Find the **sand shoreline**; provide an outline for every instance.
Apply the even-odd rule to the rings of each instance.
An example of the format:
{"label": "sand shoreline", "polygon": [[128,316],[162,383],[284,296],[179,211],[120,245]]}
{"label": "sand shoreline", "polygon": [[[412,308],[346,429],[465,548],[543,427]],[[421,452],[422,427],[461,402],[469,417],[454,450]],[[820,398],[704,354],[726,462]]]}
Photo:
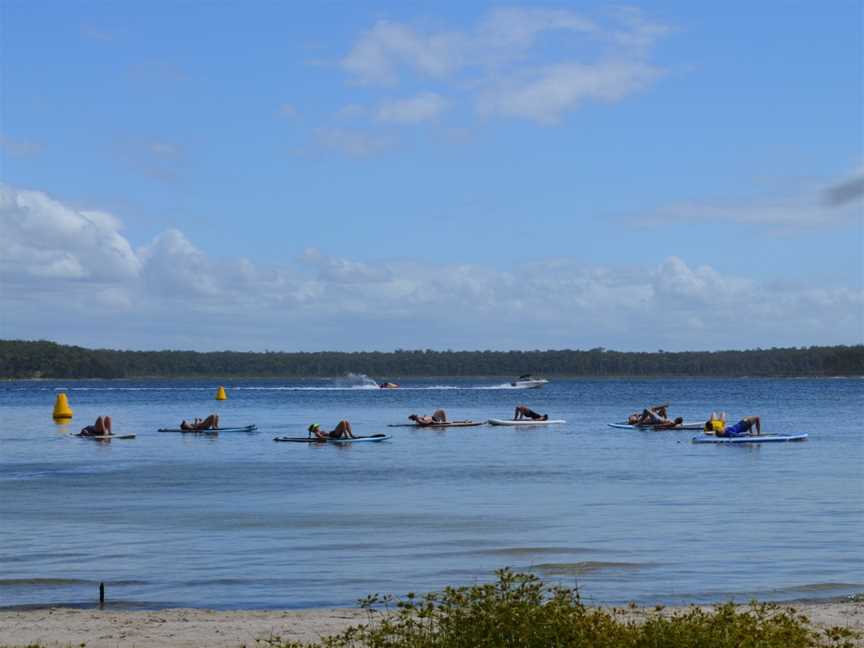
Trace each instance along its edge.
{"label": "sand shoreline", "polygon": [[[315,641],[326,635],[339,633],[350,626],[368,622],[368,612],[357,608],[322,608],[299,610],[249,610],[227,611],[182,608],[153,611],[124,611],[57,607],[26,610],[0,610],[0,646],[20,646],[38,644],[53,648],[85,644],[89,648],[146,648],[153,647],[188,648],[205,645],[216,648],[236,648],[255,645],[255,640],[276,635],[296,641]],[[817,628],[843,626],[864,633],[864,601],[849,601],[788,604],[807,616]],[[637,608],[627,613],[637,618],[652,608]],[[668,612],[685,608],[668,607]],[[864,640],[855,644],[864,647]]]}

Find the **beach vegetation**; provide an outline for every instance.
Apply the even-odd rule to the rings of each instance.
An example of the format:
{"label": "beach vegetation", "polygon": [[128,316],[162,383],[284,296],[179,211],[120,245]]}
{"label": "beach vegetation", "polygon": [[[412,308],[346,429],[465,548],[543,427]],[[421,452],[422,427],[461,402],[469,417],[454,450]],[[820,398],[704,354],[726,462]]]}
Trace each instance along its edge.
{"label": "beach vegetation", "polygon": [[672,611],[661,606],[646,611],[632,606],[624,608],[597,608],[584,605],[577,589],[546,585],[536,576],[504,569],[497,572],[497,580],[490,583],[448,588],[420,596],[411,593],[402,598],[373,595],[362,600],[361,605],[369,612],[369,623],[352,627],[342,633],[311,644],[287,641],[275,636],[258,642],[261,648],[570,648],[850,648],[855,645],[857,634],[845,628],[815,629],[806,616],[796,612],[794,608],[756,602],[743,606],[727,603],[709,608],[695,607]]}

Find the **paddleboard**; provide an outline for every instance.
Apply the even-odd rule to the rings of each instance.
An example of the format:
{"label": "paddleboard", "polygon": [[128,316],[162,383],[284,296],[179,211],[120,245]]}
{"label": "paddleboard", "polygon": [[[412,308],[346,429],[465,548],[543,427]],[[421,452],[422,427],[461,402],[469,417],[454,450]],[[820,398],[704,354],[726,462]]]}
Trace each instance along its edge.
{"label": "paddleboard", "polygon": [[354,438],[322,439],[315,437],[275,437],[273,441],[282,442],[305,443],[323,443],[340,444],[364,442],[380,442],[391,438],[391,436],[383,434],[377,434],[369,436],[361,436]]}
{"label": "paddleboard", "polygon": [[468,427],[484,425],[486,421],[452,421],[447,422],[428,424],[418,424],[414,423],[402,424],[389,424],[388,427],[400,427],[423,428],[435,428],[458,427]]}
{"label": "paddleboard", "polygon": [[207,433],[230,432],[250,432],[258,430],[255,424],[243,427],[225,427],[214,429],[202,429],[198,430],[194,429],[168,428],[161,428],[156,431],[161,432],[192,433]]}
{"label": "paddleboard", "polygon": [[567,422],[564,420],[554,420],[550,419],[546,420],[518,420],[508,419],[504,420],[500,419],[489,419],[487,423],[497,426],[532,426],[552,424],[562,424]]}
{"label": "paddleboard", "polygon": [[80,433],[73,435],[77,437],[103,441],[115,439],[132,439],[136,438],[136,434],[128,434],[120,435],[116,434],[108,435],[86,435]]}
{"label": "paddleboard", "polygon": [[761,435],[730,437],[703,436],[693,437],[691,442],[699,444],[741,444],[764,443],[791,442],[806,440],[809,435],[806,433],[791,435]]}
{"label": "paddleboard", "polygon": [[[704,422],[685,422],[681,425],[673,428],[661,428],[656,431],[660,431],[691,430],[702,430],[704,427]],[[655,427],[650,425],[640,426],[623,423],[611,423],[607,425],[613,428],[620,429],[641,430],[654,431]]]}

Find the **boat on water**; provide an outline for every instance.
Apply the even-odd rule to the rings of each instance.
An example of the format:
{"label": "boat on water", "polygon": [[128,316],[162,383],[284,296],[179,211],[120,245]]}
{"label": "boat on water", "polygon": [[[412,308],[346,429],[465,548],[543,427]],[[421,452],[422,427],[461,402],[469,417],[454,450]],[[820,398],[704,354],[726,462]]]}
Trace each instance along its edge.
{"label": "boat on water", "polygon": [[510,383],[511,387],[529,389],[541,387],[549,382],[547,379],[539,378],[535,378],[530,374],[525,374]]}
{"label": "boat on water", "polygon": [[379,388],[384,389],[394,389],[399,388],[399,384],[390,382],[379,383]]}

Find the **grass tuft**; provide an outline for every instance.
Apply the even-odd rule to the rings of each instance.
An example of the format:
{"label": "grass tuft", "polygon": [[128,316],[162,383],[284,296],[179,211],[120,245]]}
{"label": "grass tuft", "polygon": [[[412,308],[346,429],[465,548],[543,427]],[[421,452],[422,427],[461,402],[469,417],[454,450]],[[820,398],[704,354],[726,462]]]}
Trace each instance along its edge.
{"label": "grass tuft", "polygon": [[390,596],[371,595],[359,602],[369,613],[370,624],[352,627],[340,634],[324,638],[317,643],[286,642],[277,637],[259,641],[259,646],[270,648],[686,648],[851,648],[858,635],[847,628],[833,628],[820,632],[812,627],[808,618],[791,608],[755,602],[741,608],[729,602],[709,611],[694,607],[668,615],[660,605],[635,619],[632,610],[589,608],[582,603],[577,590],[556,586],[547,586],[536,576],[504,569],[497,572],[497,582],[454,588],[422,595],[412,593],[401,599]]}

